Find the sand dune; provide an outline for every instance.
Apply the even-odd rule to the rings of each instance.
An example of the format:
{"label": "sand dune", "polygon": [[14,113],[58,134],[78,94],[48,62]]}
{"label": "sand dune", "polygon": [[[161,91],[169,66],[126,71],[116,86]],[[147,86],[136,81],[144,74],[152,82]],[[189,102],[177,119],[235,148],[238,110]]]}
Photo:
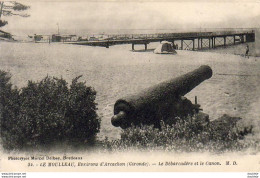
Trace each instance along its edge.
{"label": "sand dune", "polygon": [[[25,86],[28,80],[39,81],[47,75],[51,76],[62,77],[69,81],[76,76],[83,75],[81,80],[87,82],[87,85],[93,86],[97,92],[98,113],[102,118],[101,131],[99,135],[100,138],[107,136],[110,138],[118,138],[121,130],[112,126],[109,120],[113,114],[113,105],[118,98],[137,92],[143,89],[171,78],[176,77],[192,70],[204,64],[211,66],[213,70],[213,74],[212,78],[204,82],[189,93],[186,96],[193,101],[195,96],[198,96],[198,100],[205,112],[209,114],[211,119],[215,119],[224,114],[228,114],[241,117],[250,122],[256,121],[255,124],[258,125],[260,100],[260,60],[253,57],[246,59],[239,55],[234,55],[229,48],[219,50],[198,52],[177,50],[178,55],[164,55],[154,54],[151,50],[147,52],[131,52],[131,45],[125,45],[113,46],[109,48],[56,44],[15,43],[1,42],[0,51],[0,69],[11,72],[13,76],[12,82],[19,87]],[[149,45],[149,49],[155,48],[158,44],[154,43]],[[134,47],[137,49],[144,49],[143,45]]]}

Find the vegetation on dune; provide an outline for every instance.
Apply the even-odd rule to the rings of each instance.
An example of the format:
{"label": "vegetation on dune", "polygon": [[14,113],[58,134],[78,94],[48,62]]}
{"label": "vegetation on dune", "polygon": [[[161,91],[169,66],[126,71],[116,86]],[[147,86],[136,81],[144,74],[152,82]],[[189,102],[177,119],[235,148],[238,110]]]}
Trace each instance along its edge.
{"label": "vegetation on dune", "polygon": [[[185,119],[176,118],[177,120],[176,124],[172,125],[166,124],[165,122],[161,122],[161,129],[154,128],[153,126],[140,126],[142,127],[133,126],[129,128],[124,130],[121,134],[121,139],[109,141],[107,138],[103,143],[104,148],[109,151],[143,150],[149,150],[183,152],[203,152],[205,151],[210,152],[221,153],[229,151],[240,151],[245,149],[253,145],[243,142],[244,135],[250,132],[248,130],[244,130],[240,128],[235,124],[227,124],[223,122],[211,122],[205,125],[197,121],[196,116],[189,116]],[[230,116],[224,115],[222,119],[226,120]],[[223,128],[223,123],[225,126]]]}
{"label": "vegetation on dune", "polygon": [[68,83],[63,79],[52,78],[48,76],[39,82],[29,81],[27,86],[20,89],[14,88],[10,82],[10,75],[4,71],[0,71],[0,118],[1,136],[3,147],[6,149],[20,149],[28,147],[38,148],[36,147],[47,147],[57,142],[63,141],[77,143],[84,143],[93,141],[100,128],[100,119],[96,113],[97,107],[95,101],[96,92],[93,88],[85,86],[84,82],[78,82],[79,77],[73,79],[72,84],[68,88]]}

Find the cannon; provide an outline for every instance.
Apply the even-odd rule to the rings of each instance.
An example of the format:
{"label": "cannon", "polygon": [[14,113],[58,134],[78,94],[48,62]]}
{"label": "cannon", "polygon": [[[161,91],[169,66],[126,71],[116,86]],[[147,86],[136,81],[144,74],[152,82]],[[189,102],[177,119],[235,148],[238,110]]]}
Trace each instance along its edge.
{"label": "cannon", "polygon": [[176,78],[174,78],[156,85],[144,90],[137,94],[125,97],[117,100],[114,106],[114,115],[111,120],[112,125],[116,127],[120,127],[124,129],[129,127],[133,124],[134,125],[153,125],[160,128],[160,122],[163,118],[167,118],[169,117],[174,118],[179,117],[186,116],[195,112],[199,112],[201,106],[196,103],[194,104],[183,96],[186,94],[205,80],[211,78],[212,74],[212,70],[208,65],[204,65],[190,72]]}

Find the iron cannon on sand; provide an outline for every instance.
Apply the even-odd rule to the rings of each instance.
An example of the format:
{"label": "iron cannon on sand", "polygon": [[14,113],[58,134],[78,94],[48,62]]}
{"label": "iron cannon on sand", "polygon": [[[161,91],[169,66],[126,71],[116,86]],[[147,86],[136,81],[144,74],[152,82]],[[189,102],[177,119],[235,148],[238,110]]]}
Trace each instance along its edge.
{"label": "iron cannon on sand", "polygon": [[129,96],[117,100],[114,106],[114,115],[111,120],[112,125],[116,127],[120,127],[124,129],[132,125],[150,125],[159,126],[162,119],[169,117],[173,118],[186,116],[195,112],[199,112],[200,106],[195,102],[193,105],[191,101],[183,96],[188,93],[202,82],[207,79],[211,78],[212,74],[212,69],[208,66],[204,65],[190,72],[176,78],[174,78],[156,85],[144,90],[139,93]]}

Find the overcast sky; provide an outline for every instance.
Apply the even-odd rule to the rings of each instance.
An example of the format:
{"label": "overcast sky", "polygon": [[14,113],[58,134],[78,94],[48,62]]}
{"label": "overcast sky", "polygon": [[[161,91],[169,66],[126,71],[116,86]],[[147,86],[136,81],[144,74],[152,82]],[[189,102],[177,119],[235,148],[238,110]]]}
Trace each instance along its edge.
{"label": "overcast sky", "polygon": [[195,3],[190,1],[180,2],[175,1],[171,2],[139,2],[141,1],[130,2],[116,1],[112,2],[82,1],[70,2],[58,1],[38,2],[22,1],[22,3],[32,7],[26,12],[32,16],[25,18],[15,16],[2,18],[10,23],[2,29],[16,34],[47,33],[56,33],[58,23],[61,33],[82,33],[92,31],[104,32],[116,29],[165,29],[188,28],[235,28],[260,27],[260,1],[256,0],[254,1],[248,1],[240,2],[234,1],[231,3],[223,1],[214,1],[209,3],[208,1],[199,1]]}

